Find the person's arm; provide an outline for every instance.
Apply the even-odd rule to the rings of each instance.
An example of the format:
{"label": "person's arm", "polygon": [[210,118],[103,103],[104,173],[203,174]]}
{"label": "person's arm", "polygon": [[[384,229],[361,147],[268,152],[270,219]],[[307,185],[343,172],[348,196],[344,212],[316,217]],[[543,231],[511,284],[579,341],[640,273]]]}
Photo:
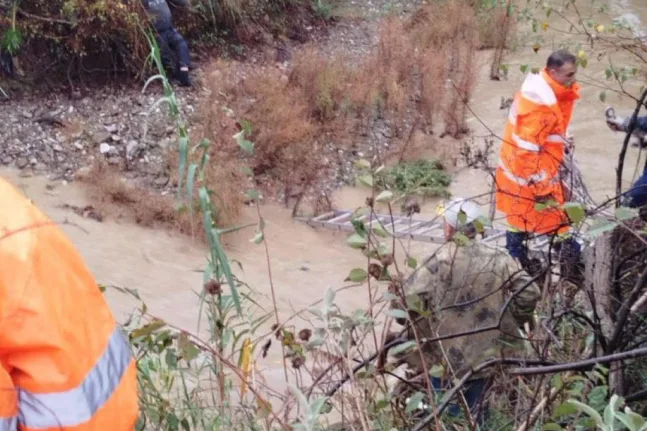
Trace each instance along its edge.
{"label": "person's arm", "polygon": [[[619,117],[615,115],[615,111],[611,108],[607,108],[605,112],[607,118],[606,122],[609,128],[614,131],[628,132],[631,116],[624,117]],[[636,119],[636,123],[634,128],[634,132],[643,133],[647,133],[647,116],[638,116]]]}

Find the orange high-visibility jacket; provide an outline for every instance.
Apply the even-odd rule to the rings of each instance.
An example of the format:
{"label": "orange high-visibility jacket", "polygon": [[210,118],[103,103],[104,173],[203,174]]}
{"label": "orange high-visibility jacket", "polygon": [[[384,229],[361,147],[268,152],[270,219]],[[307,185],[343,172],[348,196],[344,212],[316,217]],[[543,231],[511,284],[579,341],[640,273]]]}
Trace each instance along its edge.
{"label": "orange high-visibility jacket", "polygon": [[496,174],[496,208],[506,215],[507,223],[510,227],[522,231],[540,234],[549,233],[562,233],[568,230],[568,219],[564,211],[557,208],[537,208],[536,204],[552,200],[560,204],[565,203],[565,193],[559,177],[560,166],[564,159],[567,133],[575,102],[579,97],[579,87],[576,83],[567,88],[552,79],[545,69],[539,73],[528,75],[523,83],[520,91],[516,94],[508,117],[500,152]]}
{"label": "orange high-visibility jacket", "polygon": [[133,431],[138,415],[138,400],[135,362],[128,344],[121,332],[97,284],[72,244],[61,230],[8,182],[0,180],[0,431],[26,430],[103,431]]}

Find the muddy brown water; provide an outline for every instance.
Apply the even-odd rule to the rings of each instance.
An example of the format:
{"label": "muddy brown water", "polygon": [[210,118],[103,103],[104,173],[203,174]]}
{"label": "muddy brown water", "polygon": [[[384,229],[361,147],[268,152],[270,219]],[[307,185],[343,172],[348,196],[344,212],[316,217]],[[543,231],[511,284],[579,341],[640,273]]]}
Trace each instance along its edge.
{"label": "muddy brown water", "polygon": [[[18,171],[2,168],[0,174],[24,190],[31,199],[62,227],[76,245],[100,283],[137,289],[151,313],[179,327],[195,332],[198,324],[198,292],[202,285],[202,270],[207,256],[204,247],[188,238],[167,232],[143,228],[127,222],[108,220],[101,223],[80,217],[68,210],[60,208],[61,204],[82,205],[89,203],[86,194],[78,184],[55,184],[42,177],[22,177]],[[340,288],[346,285],[343,280],[352,268],[365,267],[367,261],[360,253],[344,244],[345,234],[314,229],[291,218],[288,210],[275,203],[262,206],[262,214],[266,222],[266,239],[280,319],[284,320],[322,298],[327,288]],[[604,78],[605,63],[591,60],[587,69],[581,69],[579,77],[583,90],[572,121],[572,128],[576,141],[576,157],[590,191],[595,199],[600,200],[615,193],[615,167],[622,136],[609,131],[603,120],[605,104],[600,102],[595,82]],[[542,65],[550,50],[542,49],[536,54],[527,46],[508,55],[510,70],[509,80],[494,82],[488,79],[490,53],[480,53],[478,59],[484,65],[479,70],[477,86],[470,104],[475,114],[468,122],[475,136],[487,135],[485,124],[497,134],[502,134],[506,111],[499,109],[501,98],[512,96],[522,82],[523,76],[518,70],[521,64]],[[248,241],[255,234],[249,230],[228,235],[224,239],[229,257],[242,263],[242,271],[236,268],[236,273],[262,295],[262,304],[271,309],[271,294],[265,247]],[[470,196],[489,193],[490,184],[486,173],[469,169],[462,169],[455,173],[451,191],[455,195]],[[279,350],[275,344],[266,360],[259,360],[257,366],[271,385],[278,389],[285,388]],[[339,292],[335,301],[345,310],[365,308],[369,302],[367,287],[353,287]],[[334,205],[340,209],[352,209],[362,205],[368,192],[355,188],[343,188],[334,195]],[[109,290],[106,295],[117,318],[122,322],[137,304],[126,295]],[[618,113],[627,114],[633,109],[633,101],[609,93],[606,103],[614,105]],[[647,6],[628,8],[628,4],[621,1],[616,6],[617,10],[647,22]],[[436,246],[422,243],[403,244],[419,259],[434,250]],[[625,171],[625,187],[629,186],[638,151],[630,148]],[[436,201],[431,200],[423,208],[423,214],[431,218]],[[250,208],[243,221],[256,221],[255,211]],[[614,58],[619,62],[630,60],[626,54],[614,54]],[[402,267],[402,245],[398,245],[397,260]],[[442,145],[459,145],[449,140]],[[477,145],[483,141],[476,137]]]}

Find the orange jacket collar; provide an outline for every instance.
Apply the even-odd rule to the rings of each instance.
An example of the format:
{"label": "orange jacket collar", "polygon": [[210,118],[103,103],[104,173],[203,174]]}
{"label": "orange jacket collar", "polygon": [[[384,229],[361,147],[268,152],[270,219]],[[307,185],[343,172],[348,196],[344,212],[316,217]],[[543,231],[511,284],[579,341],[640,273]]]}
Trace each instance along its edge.
{"label": "orange jacket collar", "polygon": [[578,83],[574,83],[570,88],[563,85],[554,80],[548,73],[546,68],[544,68],[541,73],[543,77],[550,86],[558,100],[575,100],[580,98],[580,88]]}

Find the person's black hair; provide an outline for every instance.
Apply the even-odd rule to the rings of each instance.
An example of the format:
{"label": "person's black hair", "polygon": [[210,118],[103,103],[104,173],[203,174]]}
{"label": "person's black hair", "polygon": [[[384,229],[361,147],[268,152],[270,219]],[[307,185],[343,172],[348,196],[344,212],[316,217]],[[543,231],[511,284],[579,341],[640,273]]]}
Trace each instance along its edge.
{"label": "person's black hair", "polygon": [[546,65],[547,69],[558,69],[562,67],[565,63],[576,64],[577,57],[565,49],[561,49],[554,52],[548,57]]}

